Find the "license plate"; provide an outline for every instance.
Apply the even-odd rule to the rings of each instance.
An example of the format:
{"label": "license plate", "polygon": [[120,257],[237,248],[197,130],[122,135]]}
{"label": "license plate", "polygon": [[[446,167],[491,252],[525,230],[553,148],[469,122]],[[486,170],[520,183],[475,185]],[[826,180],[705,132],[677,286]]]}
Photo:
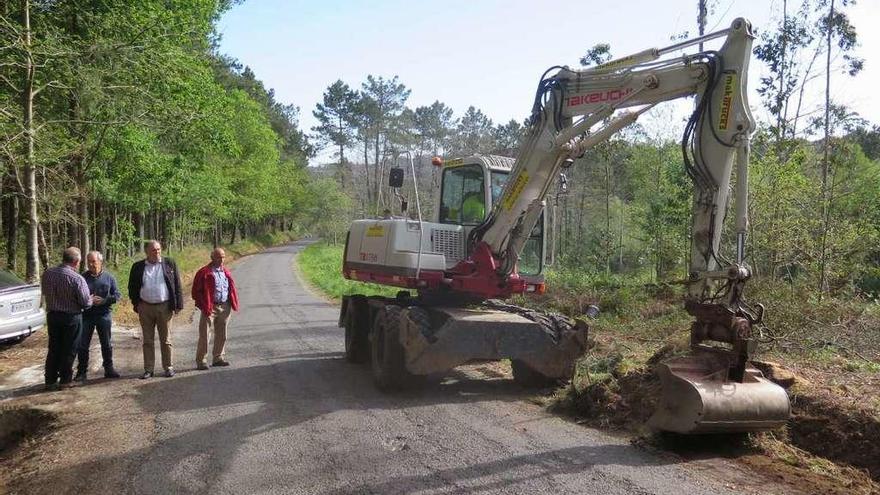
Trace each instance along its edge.
{"label": "license plate", "polygon": [[32,301],[21,301],[12,303],[11,308],[11,313],[14,314],[26,311],[32,309],[33,305]]}

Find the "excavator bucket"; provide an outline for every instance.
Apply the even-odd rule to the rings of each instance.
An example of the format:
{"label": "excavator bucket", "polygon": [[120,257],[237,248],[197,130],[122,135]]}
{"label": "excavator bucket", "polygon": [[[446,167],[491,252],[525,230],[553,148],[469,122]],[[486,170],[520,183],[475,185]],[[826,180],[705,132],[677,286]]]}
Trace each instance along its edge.
{"label": "excavator bucket", "polygon": [[648,422],[649,427],[657,430],[688,434],[740,432],[753,432],[773,429],[782,425],[789,419],[790,406],[787,394],[784,389],[766,379],[760,371],[751,366],[746,367],[742,382],[728,380],[729,362],[724,356],[707,351],[699,351],[687,356],[673,359],[657,365],[662,387],[662,394],[658,408]]}

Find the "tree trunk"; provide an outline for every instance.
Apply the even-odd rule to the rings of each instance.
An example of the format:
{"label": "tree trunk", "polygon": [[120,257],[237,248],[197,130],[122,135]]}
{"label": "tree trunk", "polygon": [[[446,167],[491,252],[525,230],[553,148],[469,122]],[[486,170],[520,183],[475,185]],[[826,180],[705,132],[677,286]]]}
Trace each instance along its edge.
{"label": "tree trunk", "polygon": [[31,32],[30,23],[29,0],[21,0],[23,37],[25,55],[24,86],[22,95],[23,117],[23,124],[25,139],[25,163],[24,170],[25,202],[28,226],[26,233],[26,280],[32,283],[38,282],[40,277],[40,270],[38,262],[38,228],[39,222],[36,198],[36,176],[34,151],[35,131],[33,122],[34,108],[34,88],[35,66],[31,49]]}
{"label": "tree trunk", "polygon": [[157,215],[157,220],[160,234],[160,241],[163,246],[167,246],[170,250],[171,246],[171,241],[169,231],[169,224],[168,213],[164,210]]}
{"label": "tree trunk", "polygon": [[8,270],[14,271],[17,269],[18,225],[19,227],[19,204],[17,194],[13,194],[6,199],[4,211],[6,217],[4,221],[6,229],[7,265]]}
{"label": "tree trunk", "polygon": [[95,243],[95,248],[101,252],[106,256],[107,246],[107,221],[105,211],[105,207],[101,201],[94,201]]}
{"label": "tree trunk", "polygon": [[49,263],[49,246],[46,241],[44,229],[41,223],[39,229],[39,256],[42,268],[44,269],[48,269]]}
{"label": "tree trunk", "polygon": [[611,263],[612,257],[610,237],[612,232],[611,227],[610,205],[611,199],[611,174],[610,165],[606,159],[605,162],[605,199],[606,233],[603,242],[604,255],[606,259],[606,274],[611,274]]}
{"label": "tree trunk", "polygon": [[820,274],[819,285],[819,301],[827,287],[827,239],[829,231],[830,209],[830,199],[828,181],[830,164],[829,160],[830,150],[830,89],[832,38],[832,22],[834,11],[835,0],[831,0],[828,17],[826,67],[825,115],[822,170],[822,211],[823,221],[821,237],[819,269]]}
{"label": "tree trunk", "polygon": [[147,226],[147,220],[142,212],[137,212],[133,214],[134,226],[137,236],[132,254],[139,252],[143,249],[143,242],[147,240],[146,230]]}
{"label": "tree trunk", "polygon": [[85,188],[80,184],[79,190],[80,192],[76,207],[77,211],[77,229],[78,237],[76,245],[79,246],[83,254],[88,253],[91,249],[89,231],[89,202]]}

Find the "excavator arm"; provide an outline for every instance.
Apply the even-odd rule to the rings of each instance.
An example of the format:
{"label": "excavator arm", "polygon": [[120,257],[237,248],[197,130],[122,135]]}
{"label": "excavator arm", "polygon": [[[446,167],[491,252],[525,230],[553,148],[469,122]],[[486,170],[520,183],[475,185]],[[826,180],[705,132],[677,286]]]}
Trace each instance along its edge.
{"label": "excavator arm", "polygon": [[[760,321],[764,308],[752,309],[742,300],[743,288],[751,273],[744,260],[747,226],[749,139],[756,126],[748,105],[746,88],[753,35],[748,20],[736,19],[728,29],[661,49],[651,49],[587,69],[553,68],[540,80],[525,138],[503,194],[484,222],[473,230],[469,238],[473,258],[460,265],[462,277],[455,281],[463,290],[487,288],[516,292],[516,263],[543,210],[544,201],[559,173],[590,149],[612,137],[658,103],[694,95],[696,107],[685,128],[682,144],[684,166],[693,184],[691,252],[685,308],[695,318],[691,330],[691,355],[663,363],[657,368],[664,388],[661,404],[649,423],[658,429],[688,433],[762,430],[780,426],[789,416],[789,403],[785,391],[768,381],[748,363],[755,346],[751,327]],[[722,232],[732,189],[734,197],[736,242],[734,260],[726,259],[721,250]],[[721,49],[664,59],[660,57],[706,40],[725,37]],[[736,168],[736,182],[731,189],[731,176]]]}
{"label": "excavator arm", "polygon": [[[728,29],[666,48],[648,50],[592,68],[581,70],[561,68],[551,76],[542,78],[535,99],[526,136],[503,194],[486,221],[471,234],[471,241],[475,246],[481,243],[491,252],[498,266],[497,273],[503,279],[514,273],[515,265],[529,234],[539,219],[546,196],[561,170],[595,146],[607,140],[658,103],[688,96],[696,96],[696,108],[687,125],[682,146],[686,168],[695,188],[693,211],[693,254],[690,261],[691,295],[697,299],[706,300],[713,291],[713,280],[727,277],[731,264],[719,255],[722,227],[727,206],[733,167],[737,165],[736,199],[737,265],[743,263],[746,228],[747,176],[749,137],[755,126],[746,98],[747,72],[753,36],[749,22],[738,18]],[[721,49],[657,61],[662,55],[711,38],[727,37]]]}

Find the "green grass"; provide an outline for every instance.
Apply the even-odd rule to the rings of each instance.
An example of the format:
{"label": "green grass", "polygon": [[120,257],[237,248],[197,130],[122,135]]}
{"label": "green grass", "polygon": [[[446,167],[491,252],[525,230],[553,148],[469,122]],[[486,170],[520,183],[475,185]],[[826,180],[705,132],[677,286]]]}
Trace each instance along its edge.
{"label": "green grass", "polygon": [[400,289],[397,288],[345,280],[342,275],[342,262],[344,249],[343,245],[333,245],[321,242],[309,246],[302,251],[298,258],[299,265],[307,280],[325,294],[334,298],[340,298],[344,295],[358,294],[373,295],[381,295],[394,297]]}

